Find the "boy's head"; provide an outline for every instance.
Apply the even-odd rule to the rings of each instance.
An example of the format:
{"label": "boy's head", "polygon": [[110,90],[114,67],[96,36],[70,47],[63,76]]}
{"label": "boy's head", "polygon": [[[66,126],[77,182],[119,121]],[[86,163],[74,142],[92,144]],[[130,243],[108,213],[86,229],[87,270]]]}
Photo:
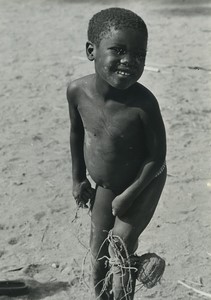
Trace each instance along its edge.
{"label": "boy's head", "polygon": [[146,24],[144,22],[138,15],[128,10],[120,8],[110,8],[101,11],[93,16],[89,23],[88,36],[89,41],[86,44],[86,50],[87,56],[90,61],[94,61],[95,65],[95,72],[97,77],[100,81],[118,89],[126,89],[135,83],[141,76],[144,69],[147,47],[147,42],[148,36]]}
{"label": "boy's head", "polygon": [[112,29],[119,30],[119,29],[128,28],[140,31],[145,37],[147,40],[148,34],[146,25],[142,18],[133,12],[129,10],[121,8],[113,7],[115,8],[109,8],[101,11],[97,13],[90,19],[88,29],[88,40],[97,46],[99,46],[100,42],[105,36],[109,34]]}

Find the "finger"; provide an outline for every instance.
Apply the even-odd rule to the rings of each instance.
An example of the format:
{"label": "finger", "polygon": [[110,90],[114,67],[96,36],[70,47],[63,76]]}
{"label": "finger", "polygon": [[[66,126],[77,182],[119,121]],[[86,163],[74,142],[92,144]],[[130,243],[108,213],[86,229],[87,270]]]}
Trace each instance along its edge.
{"label": "finger", "polygon": [[80,198],[80,201],[86,203],[89,201],[89,197],[88,197],[84,195],[83,194]]}
{"label": "finger", "polygon": [[84,191],[82,196],[86,198],[87,199],[89,199],[91,195],[89,191]]}
{"label": "finger", "polygon": [[88,208],[88,207],[84,202],[80,202],[79,205],[80,208]]}
{"label": "finger", "polygon": [[83,207],[87,207],[87,206],[86,202],[82,201],[80,203],[80,207],[85,208]]}

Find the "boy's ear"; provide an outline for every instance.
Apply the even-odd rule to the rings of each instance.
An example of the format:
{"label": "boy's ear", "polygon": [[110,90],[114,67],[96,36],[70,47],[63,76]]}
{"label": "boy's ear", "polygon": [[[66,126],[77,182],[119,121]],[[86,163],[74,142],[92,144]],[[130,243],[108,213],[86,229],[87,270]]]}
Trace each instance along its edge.
{"label": "boy's ear", "polygon": [[94,48],[94,44],[92,42],[88,41],[86,44],[86,50],[87,58],[91,61],[93,61],[95,57],[94,54],[95,54],[94,51],[95,53]]}

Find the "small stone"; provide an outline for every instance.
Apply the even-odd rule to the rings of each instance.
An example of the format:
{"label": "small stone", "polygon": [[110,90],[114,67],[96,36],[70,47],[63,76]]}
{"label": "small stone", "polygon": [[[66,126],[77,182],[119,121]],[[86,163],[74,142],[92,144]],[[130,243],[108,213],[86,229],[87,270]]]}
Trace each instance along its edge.
{"label": "small stone", "polygon": [[5,229],[5,225],[1,224],[0,225],[0,230],[4,230]]}
{"label": "small stone", "polygon": [[8,242],[8,244],[13,245],[17,244],[18,241],[17,238],[13,237],[15,238],[11,238]]}
{"label": "small stone", "polygon": [[52,268],[56,268],[55,269],[59,267],[59,263],[53,263],[52,266]]}
{"label": "small stone", "polygon": [[19,80],[23,78],[23,76],[22,75],[18,75],[14,78],[18,80]]}

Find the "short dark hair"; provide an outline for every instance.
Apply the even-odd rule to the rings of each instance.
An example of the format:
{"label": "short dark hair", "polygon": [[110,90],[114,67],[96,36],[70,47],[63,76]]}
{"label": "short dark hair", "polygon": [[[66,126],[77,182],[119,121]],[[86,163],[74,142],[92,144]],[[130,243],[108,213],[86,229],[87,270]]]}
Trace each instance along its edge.
{"label": "short dark hair", "polygon": [[129,28],[142,31],[148,39],[148,34],[147,27],[145,23],[142,18],[135,13],[129,10],[122,8],[113,7],[113,8],[104,9],[97,13],[90,19],[88,29],[88,40],[98,46],[99,46],[100,42],[104,36],[108,34],[112,27],[116,29]]}

